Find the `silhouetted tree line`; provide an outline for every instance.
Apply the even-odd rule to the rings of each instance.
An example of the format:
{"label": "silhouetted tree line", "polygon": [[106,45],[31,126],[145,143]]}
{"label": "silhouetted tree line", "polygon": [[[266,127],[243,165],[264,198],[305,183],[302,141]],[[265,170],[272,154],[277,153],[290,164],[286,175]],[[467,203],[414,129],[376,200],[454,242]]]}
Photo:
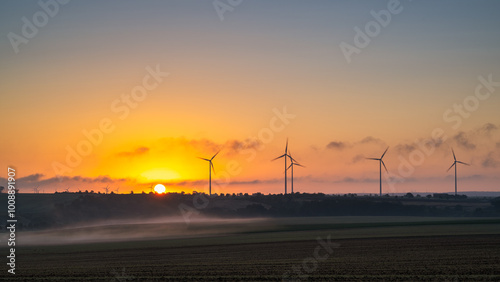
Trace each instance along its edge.
{"label": "silhouetted tree line", "polygon": [[[18,215],[20,229],[42,229],[112,219],[146,219],[165,216],[181,216],[180,205],[190,207],[203,215],[222,217],[281,217],[344,216],[428,216],[463,217],[470,216],[483,217],[500,216],[500,197],[494,198],[480,198],[468,199],[464,196],[437,194],[432,196],[420,197],[408,194],[401,196],[357,196],[356,194],[334,195],[298,193],[283,195],[266,195],[259,193],[251,194],[225,194],[211,196],[205,195],[208,204],[201,209],[196,209],[193,203],[195,194],[173,193],[164,195],[146,194],[107,194],[85,193],[60,193],[56,194],[18,194]],[[482,203],[482,207],[477,208],[477,203]]]}

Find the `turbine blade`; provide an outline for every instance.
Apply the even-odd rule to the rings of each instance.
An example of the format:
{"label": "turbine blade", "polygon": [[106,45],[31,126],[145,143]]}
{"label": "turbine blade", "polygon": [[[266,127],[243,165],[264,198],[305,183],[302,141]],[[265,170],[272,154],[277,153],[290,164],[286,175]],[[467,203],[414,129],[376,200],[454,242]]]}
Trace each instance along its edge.
{"label": "turbine blade", "polygon": [[384,152],[380,159],[382,159],[388,150],[389,148],[388,146],[387,148]]}
{"label": "turbine blade", "polygon": [[207,161],[211,161],[209,159],[198,157],[199,159]]}
{"label": "turbine blade", "polygon": [[388,173],[388,171],[386,167],[384,162],[382,161],[384,160],[380,160],[380,161],[383,165],[387,173]]}
{"label": "turbine blade", "polygon": [[367,158],[365,159],[371,160],[375,160],[379,161],[382,159],[374,158]]}
{"label": "turbine blade", "polygon": [[220,150],[209,160],[212,160],[219,154],[221,150]]}
{"label": "turbine blade", "polygon": [[214,174],[215,174],[215,171],[213,163],[210,161],[210,165]]}
{"label": "turbine blade", "polygon": [[288,150],[288,137],[286,141],[285,154],[287,154]]}
{"label": "turbine blade", "polygon": [[288,167],[287,170],[291,168],[294,164],[295,163],[291,163]]}
{"label": "turbine blade", "polygon": [[454,162],[447,171],[448,172],[456,163],[457,162]]}
{"label": "turbine blade", "polygon": [[294,165],[302,167],[306,167],[298,163],[293,163]]}
{"label": "turbine blade", "polygon": [[452,152],[454,159],[454,161],[457,161],[453,148],[452,147]]}
{"label": "turbine blade", "polygon": [[456,162],[459,163],[470,166],[471,165],[466,163],[459,161]]}
{"label": "turbine blade", "polygon": [[279,159],[288,155],[285,154],[283,155],[282,155],[276,158],[271,160],[272,161]]}

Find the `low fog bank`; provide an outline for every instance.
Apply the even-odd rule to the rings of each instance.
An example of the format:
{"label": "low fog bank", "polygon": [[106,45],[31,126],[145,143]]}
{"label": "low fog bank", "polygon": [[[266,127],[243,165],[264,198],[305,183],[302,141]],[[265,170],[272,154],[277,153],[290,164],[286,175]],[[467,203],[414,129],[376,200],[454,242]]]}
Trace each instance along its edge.
{"label": "low fog bank", "polygon": [[[74,224],[70,226],[62,228],[56,228],[38,231],[21,231],[17,233],[17,244],[22,245],[49,245],[72,244],[130,241],[140,240],[190,238],[209,236],[221,236],[252,231],[259,226],[260,228],[267,225],[266,219],[260,218],[232,218],[234,219],[199,216],[191,216],[187,222],[183,216],[174,216],[151,218],[140,220],[136,219],[102,220],[92,223],[88,222],[81,225]],[[2,234],[2,240],[7,239],[7,234]]]}
{"label": "low fog bank", "polygon": [[[335,195],[297,193],[284,195],[265,195],[258,193],[251,195],[219,195],[209,196],[200,194],[196,195],[175,193],[163,195],[147,194],[123,194],[59,193],[57,194],[19,194],[16,198],[16,207],[17,231],[49,231],[53,230],[86,228],[105,226],[121,226],[125,233],[132,226],[143,226],[150,231],[149,225],[157,224],[170,226],[177,232],[183,229],[175,228],[176,224],[184,226],[186,216],[192,222],[191,227],[206,224],[213,219],[218,224],[228,223],[235,220],[240,222],[246,218],[322,217],[327,216],[403,216],[444,217],[500,217],[500,198],[468,198],[462,194],[457,196],[442,194],[435,194],[429,197],[414,196],[410,193],[404,196],[359,196],[355,194]],[[7,209],[0,206],[0,217],[5,218]],[[160,230],[152,235],[153,237],[156,233],[176,235],[168,230]],[[5,194],[0,194],[0,202],[7,203]],[[0,223],[0,228],[5,231],[6,222]],[[96,230],[89,235],[100,232]]]}

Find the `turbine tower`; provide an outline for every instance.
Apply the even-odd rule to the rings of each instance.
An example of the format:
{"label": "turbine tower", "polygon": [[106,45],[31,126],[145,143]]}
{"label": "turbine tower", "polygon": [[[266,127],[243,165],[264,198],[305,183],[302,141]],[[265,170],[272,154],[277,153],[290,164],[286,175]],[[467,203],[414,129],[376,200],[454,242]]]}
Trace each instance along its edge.
{"label": "turbine tower", "polygon": [[287,193],[287,172],[288,168],[287,161],[287,157],[291,159],[289,160],[292,160],[290,155],[288,153],[288,138],[286,142],[285,150],[284,154],[272,160],[273,161],[284,157],[285,161],[285,167],[284,165],[285,171],[285,196]]}
{"label": "turbine tower", "polygon": [[294,192],[293,185],[293,167],[296,166],[305,167],[297,162],[296,161],[291,155],[291,153],[289,156],[291,160],[291,163],[289,167],[287,168],[290,169],[291,167],[291,194],[295,193]]}
{"label": "turbine tower", "polygon": [[379,179],[380,185],[380,190],[379,195],[382,196],[382,176],[381,169],[382,165],[383,165],[387,173],[388,171],[386,167],[384,161],[383,163],[383,158],[389,148],[388,146],[387,148],[384,152],[380,158],[366,158],[370,160],[375,160],[379,161],[379,173],[380,181]]}
{"label": "turbine tower", "polygon": [[212,169],[215,175],[215,172],[214,167],[212,161],[216,156],[217,156],[220,151],[220,149],[216,154],[212,156],[213,157],[209,159],[205,158],[198,157],[198,158],[209,162],[209,196],[211,196],[211,177]]}
{"label": "turbine tower", "polygon": [[457,161],[456,157],[452,148],[452,152],[454,160],[453,164],[450,167],[447,171],[449,171],[454,165],[455,167],[455,196],[457,196],[457,163],[463,164],[469,166],[470,166],[469,164],[459,161]]}

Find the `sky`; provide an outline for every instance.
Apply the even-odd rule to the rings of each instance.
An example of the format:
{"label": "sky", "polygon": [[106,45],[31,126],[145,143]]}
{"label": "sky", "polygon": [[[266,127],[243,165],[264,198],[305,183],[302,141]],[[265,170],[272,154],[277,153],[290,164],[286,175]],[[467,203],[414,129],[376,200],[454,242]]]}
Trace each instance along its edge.
{"label": "sky", "polygon": [[270,161],[284,153],[286,141],[294,159],[304,166],[294,168],[294,192],[351,193],[379,193],[379,163],[365,158],[379,158],[388,146],[384,161],[389,171],[382,174],[384,193],[429,192],[452,192],[454,188],[454,169],[446,171],[453,163],[452,147],[458,160],[471,165],[458,165],[459,191],[500,191],[500,10],[500,1],[287,1],[232,0],[200,1],[69,1],[44,0],[39,1],[1,1],[0,6],[0,167],[0,184],[5,187],[8,167],[16,168],[17,186],[21,192],[33,192],[36,187],[42,192],[90,190],[104,191],[104,187],[123,193],[149,191],[151,186],[162,182],[170,192],[207,191],[209,163],[198,158],[209,158],[221,150],[214,160],[213,193],[284,193],[284,159]]}

